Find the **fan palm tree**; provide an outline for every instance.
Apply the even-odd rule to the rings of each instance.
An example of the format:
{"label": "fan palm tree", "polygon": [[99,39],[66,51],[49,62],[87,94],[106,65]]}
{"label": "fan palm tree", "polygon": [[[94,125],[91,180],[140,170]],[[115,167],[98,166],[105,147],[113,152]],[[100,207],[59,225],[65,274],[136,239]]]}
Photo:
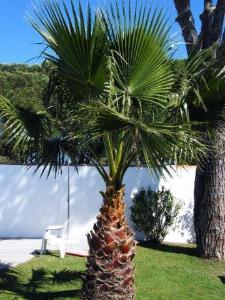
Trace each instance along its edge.
{"label": "fan palm tree", "polygon": [[[50,83],[50,91],[54,85],[65,97],[49,97],[48,101],[44,101],[43,111],[21,109],[5,98],[0,97],[0,113],[4,123],[4,137],[14,145],[14,150],[31,163],[38,162],[38,167],[44,165],[43,172],[49,165],[49,171],[53,170],[57,173],[68,157],[76,164],[80,155],[85,155],[93,163],[106,185],[106,190],[102,193],[103,203],[93,228],[88,237],[90,252],[87,262],[87,269],[83,284],[82,299],[100,300],[104,299],[135,299],[134,284],[134,269],[133,260],[135,253],[135,245],[134,234],[126,222],[124,210],[124,190],[123,177],[130,165],[142,156],[147,166],[160,175],[163,171],[170,172],[168,165],[173,158],[175,149],[182,149],[184,153],[194,155],[203,149],[197,138],[197,134],[187,120],[179,115],[175,118],[171,117],[173,98],[177,98],[173,91],[174,79],[170,64],[170,43],[165,15],[162,11],[153,11],[146,5],[136,5],[134,12],[130,3],[126,6],[115,1],[106,11],[96,10],[94,16],[89,6],[85,15],[80,4],[76,6],[72,1],[69,7],[64,4],[60,5],[54,2],[44,2],[40,8],[34,11],[35,16],[32,20],[32,24],[42,37],[51,51],[45,52],[46,58],[55,65],[56,71]],[[95,147],[97,141],[101,144],[108,168],[104,168],[102,159]],[[60,83],[63,88],[59,89]]]}

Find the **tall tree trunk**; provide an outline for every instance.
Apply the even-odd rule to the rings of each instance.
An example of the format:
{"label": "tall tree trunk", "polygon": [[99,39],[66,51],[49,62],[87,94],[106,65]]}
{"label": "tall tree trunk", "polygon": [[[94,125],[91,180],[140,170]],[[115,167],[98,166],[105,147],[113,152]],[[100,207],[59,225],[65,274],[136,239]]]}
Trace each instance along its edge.
{"label": "tall tree trunk", "polygon": [[[225,260],[225,212],[225,157],[224,159],[225,146],[221,139],[221,132],[225,133],[225,124],[220,126],[220,130],[216,130],[216,136],[215,140],[217,145],[216,151],[210,154],[203,166],[198,166],[196,171],[195,186],[194,222],[196,235],[197,248],[201,257],[214,259]],[[190,6],[190,1],[186,0],[174,0],[178,15],[177,20],[181,27],[188,54],[189,56],[192,49],[192,45],[198,45],[199,50],[208,48],[217,41],[218,45],[225,42],[225,30],[223,34],[223,29],[225,9],[225,0],[218,0],[215,7],[212,0],[204,0],[204,10],[200,17],[202,22],[201,33],[198,35],[196,30],[193,17]],[[221,57],[220,48],[215,55],[220,59],[222,64],[224,57]]]}
{"label": "tall tree trunk", "polygon": [[200,17],[202,23],[201,30],[199,37],[199,48],[202,49],[206,49],[210,47],[212,42],[212,38],[211,37],[212,35],[213,19],[215,8],[213,5],[212,0],[205,0],[204,3],[204,10]]}
{"label": "tall tree trunk", "polygon": [[135,253],[136,243],[134,240],[134,234],[129,228],[125,219],[124,204],[124,187],[117,189],[113,186],[108,186],[106,192],[102,193],[104,200],[103,205],[97,218],[97,221],[88,237],[90,252],[87,262],[87,270],[83,285],[82,294],[82,300],[126,300],[135,299],[134,282],[134,266],[132,261]]}
{"label": "tall tree trunk", "polygon": [[212,33],[211,42],[212,44],[216,42],[220,42],[222,40],[223,26],[224,22],[225,6],[225,0],[218,0],[217,3],[214,14],[212,29]]}
{"label": "tall tree trunk", "polygon": [[[202,204],[203,200],[205,185],[205,170],[203,170],[203,169],[205,165],[199,166],[198,164],[196,171],[194,189],[194,202],[195,200],[194,207],[194,224],[196,239],[196,244],[200,246],[201,237],[202,231],[201,224],[200,219],[201,221]],[[201,255],[200,252],[203,252],[199,250],[199,255]],[[198,249],[200,248],[202,247],[198,247]]]}
{"label": "tall tree trunk", "polygon": [[190,54],[194,46],[198,45],[197,47],[199,50],[208,48],[214,44],[215,42],[219,43],[223,41],[223,29],[225,9],[225,0],[217,0],[216,6],[213,6],[213,0],[204,0],[204,10],[200,17],[202,23],[200,35],[199,33],[198,35],[195,25],[194,17],[193,16],[190,5],[190,0],[173,0],[178,14],[176,20],[179,24],[181,28],[183,37],[185,42],[188,55]]}
{"label": "tall tree trunk", "polygon": [[178,15],[176,20],[179,24],[181,28],[183,37],[186,44],[187,51],[188,55],[190,54],[193,48],[196,44],[198,40],[198,36],[197,33],[193,16],[190,7],[190,0],[174,0]]}
{"label": "tall tree trunk", "polygon": [[194,218],[196,237],[197,246],[200,256],[204,258],[210,259],[225,260],[225,182],[224,178],[225,174],[225,154],[224,150],[225,127],[223,125],[215,130],[215,139],[214,143],[216,148],[210,152],[207,159],[202,166],[198,167],[196,172],[195,187],[195,197]]}

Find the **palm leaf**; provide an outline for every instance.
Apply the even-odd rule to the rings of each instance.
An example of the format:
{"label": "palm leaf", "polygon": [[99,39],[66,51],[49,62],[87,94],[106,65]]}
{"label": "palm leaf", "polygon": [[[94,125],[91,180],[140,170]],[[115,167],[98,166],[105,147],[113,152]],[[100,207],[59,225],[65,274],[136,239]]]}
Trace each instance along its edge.
{"label": "palm leaf", "polygon": [[136,5],[134,15],[130,2],[125,8],[124,3],[121,8],[116,0],[115,7],[111,5],[109,10],[104,13],[105,26],[108,34],[112,56],[111,74],[116,87],[115,92],[120,95],[127,95],[131,98],[139,99],[141,101],[149,101],[157,105],[165,105],[165,97],[170,92],[173,81],[173,75],[170,69],[170,64],[168,58],[168,51],[170,44],[167,38],[168,28],[163,11],[158,12],[151,9],[147,4],[143,5]]}
{"label": "palm leaf", "polygon": [[58,3],[48,1],[43,3],[39,9],[34,10],[34,16],[30,20],[33,26],[39,34],[43,37],[48,48],[52,50],[54,54],[45,53],[46,57],[56,65],[63,76],[67,79],[74,94],[78,95],[87,96],[91,93],[99,95],[104,90],[106,78],[106,58],[105,54],[106,48],[106,36],[101,16],[97,11],[93,18],[90,6],[88,6],[87,13],[87,18],[84,14],[80,4],[78,13],[72,0],[70,9],[64,3],[62,8]]}
{"label": "palm leaf", "polygon": [[0,96],[0,116],[4,124],[4,130],[3,134],[6,139],[14,145],[13,149],[21,154],[25,152],[30,145],[33,144],[38,145],[43,136],[47,137],[50,133],[50,123],[48,114],[44,111],[34,111],[31,109],[27,109],[19,107],[15,105],[4,97]]}
{"label": "palm leaf", "polygon": [[31,166],[34,165],[36,166],[35,172],[43,166],[41,173],[41,177],[47,170],[47,178],[50,174],[52,170],[54,172],[55,176],[62,171],[62,166],[69,162],[76,167],[79,160],[80,152],[78,152],[75,145],[67,138],[60,136],[56,136],[48,139],[43,139],[40,146],[33,149],[33,153],[31,157],[29,157],[29,162]]}
{"label": "palm leaf", "polygon": [[[169,172],[168,164],[174,161],[176,150],[176,148],[180,150],[180,154],[185,157],[188,155],[196,159],[200,153],[204,153],[204,145],[199,140],[199,133],[192,128],[199,124],[194,122],[190,123],[183,123],[185,122],[175,123],[162,118],[162,114],[151,120],[140,119],[138,120],[127,116],[103,104],[89,106],[88,105],[82,106],[84,111],[82,118],[85,124],[85,130],[90,139],[98,137],[108,133],[118,136],[120,131],[132,133],[131,145],[137,143],[136,151],[141,145],[146,164],[150,167],[154,169],[156,173],[164,169]],[[126,156],[132,154],[132,147],[129,147],[125,150],[127,151]],[[122,139],[125,141],[128,137],[126,136]]]}

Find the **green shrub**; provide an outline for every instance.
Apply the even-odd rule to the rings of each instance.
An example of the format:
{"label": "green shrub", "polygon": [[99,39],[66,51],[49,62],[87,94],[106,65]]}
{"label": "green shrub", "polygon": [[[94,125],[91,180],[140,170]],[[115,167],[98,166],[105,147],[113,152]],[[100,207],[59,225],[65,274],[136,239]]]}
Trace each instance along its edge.
{"label": "green shrub", "polygon": [[153,191],[149,188],[148,190],[141,189],[141,190],[134,194],[133,201],[133,205],[131,208],[131,220],[133,221],[136,230],[144,232],[146,240],[151,241],[157,242],[161,242],[165,237],[168,232],[169,227],[173,224],[177,216],[180,209],[180,205],[175,203],[175,199],[171,192],[163,187],[161,190]]}

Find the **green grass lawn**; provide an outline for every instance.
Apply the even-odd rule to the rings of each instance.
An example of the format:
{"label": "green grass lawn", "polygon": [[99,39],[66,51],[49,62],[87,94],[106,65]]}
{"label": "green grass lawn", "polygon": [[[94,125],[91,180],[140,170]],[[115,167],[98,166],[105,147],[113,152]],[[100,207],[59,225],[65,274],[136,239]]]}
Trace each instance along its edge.
{"label": "green grass lawn", "polygon": [[[195,256],[195,249],[190,246],[186,247],[179,245],[174,245],[148,246],[147,244],[138,246],[136,260],[136,284],[137,300],[154,299],[152,300],[186,299],[190,300],[197,299],[207,300],[220,299],[225,299],[225,263],[204,261]],[[15,269],[0,271],[0,300],[17,299],[29,299],[33,300],[38,299],[79,299],[79,295],[81,287],[81,277],[85,267],[85,259],[72,257],[67,257],[61,260],[56,253],[51,253],[42,259],[36,257],[28,263],[19,266]]]}

